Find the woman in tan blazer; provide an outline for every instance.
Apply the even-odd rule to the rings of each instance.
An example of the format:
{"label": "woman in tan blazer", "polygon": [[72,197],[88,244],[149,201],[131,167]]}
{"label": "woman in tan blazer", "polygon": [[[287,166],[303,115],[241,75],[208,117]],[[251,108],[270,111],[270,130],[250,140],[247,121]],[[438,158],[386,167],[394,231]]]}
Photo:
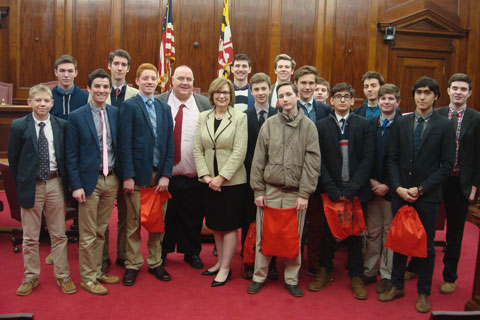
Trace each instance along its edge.
{"label": "woman in tan blazer", "polygon": [[200,113],[194,140],[194,155],[197,172],[200,181],[205,183],[206,217],[206,226],[214,231],[215,242],[218,254],[218,260],[216,264],[205,271],[201,275],[217,275],[212,283],[212,287],[224,285],[231,275],[230,264],[237,245],[237,229],[242,226],[243,202],[243,195],[246,185],[246,171],[243,163],[245,158],[247,147],[247,123],[246,114],[233,108],[235,98],[233,86],[229,79],[219,78],[212,82],[208,91],[210,104],[214,105],[214,109]]}

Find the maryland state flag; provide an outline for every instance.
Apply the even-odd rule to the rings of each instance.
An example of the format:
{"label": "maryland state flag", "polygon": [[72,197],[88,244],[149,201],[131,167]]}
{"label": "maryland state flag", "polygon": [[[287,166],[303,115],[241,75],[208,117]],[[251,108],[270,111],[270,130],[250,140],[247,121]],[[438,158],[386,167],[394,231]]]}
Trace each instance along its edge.
{"label": "maryland state flag", "polygon": [[169,0],[166,8],[162,33],[159,56],[159,70],[160,76],[159,81],[159,85],[161,88],[161,92],[169,91],[169,82],[171,74],[171,67],[175,60],[175,50],[174,29],[172,17],[172,9],[171,0]]}
{"label": "maryland state flag", "polygon": [[233,46],[229,18],[228,0],[224,0],[223,16],[222,21],[221,28],[221,32],[219,42],[218,68],[218,77],[228,78],[230,74],[230,67],[233,61]]}

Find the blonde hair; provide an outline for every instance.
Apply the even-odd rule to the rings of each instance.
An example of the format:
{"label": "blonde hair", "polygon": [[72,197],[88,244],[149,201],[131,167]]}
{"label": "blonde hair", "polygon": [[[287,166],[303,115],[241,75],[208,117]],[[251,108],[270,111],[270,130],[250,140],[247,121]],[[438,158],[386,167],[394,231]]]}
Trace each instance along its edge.
{"label": "blonde hair", "polygon": [[213,98],[214,93],[219,90],[225,85],[229,86],[230,93],[230,97],[229,106],[234,106],[235,102],[235,91],[232,82],[228,79],[222,78],[218,78],[214,80],[213,80],[209,87],[208,92],[209,103],[213,106],[215,106]]}

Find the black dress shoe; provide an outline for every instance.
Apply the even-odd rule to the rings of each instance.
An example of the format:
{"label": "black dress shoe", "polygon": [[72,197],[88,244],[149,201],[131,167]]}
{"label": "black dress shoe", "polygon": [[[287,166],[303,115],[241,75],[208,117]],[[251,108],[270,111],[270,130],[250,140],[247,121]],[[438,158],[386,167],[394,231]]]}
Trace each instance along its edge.
{"label": "black dress shoe", "polygon": [[228,274],[226,279],[225,280],[221,282],[214,280],[212,281],[211,286],[212,287],[216,287],[226,285],[224,284],[228,281],[232,274],[232,273],[231,269]]}
{"label": "black dress shoe", "polygon": [[205,271],[201,273],[201,275],[208,276],[212,276],[217,274],[219,270],[213,271],[209,271],[208,269],[206,270]]}
{"label": "black dress shoe", "polygon": [[137,275],[138,274],[138,270],[130,269],[126,269],[126,270],[123,277],[123,285],[128,286],[132,286],[135,284]]}
{"label": "black dress shoe", "polygon": [[197,269],[202,269],[203,267],[203,263],[198,255],[189,255],[185,254],[184,257],[184,261],[188,263],[192,268]]}
{"label": "black dress shoe", "polygon": [[125,266],[125,259],[119,258],[117,258],[115,262],[116,265],[124,268]]}
{"label": "black dress shoe", "polygon": [[161,266],[158,266],[154,268],[149,268],[148,271],[149,273],[154,275],[158,280],[165,281],[170,281],[171,279],[171,277],[169,273]]}

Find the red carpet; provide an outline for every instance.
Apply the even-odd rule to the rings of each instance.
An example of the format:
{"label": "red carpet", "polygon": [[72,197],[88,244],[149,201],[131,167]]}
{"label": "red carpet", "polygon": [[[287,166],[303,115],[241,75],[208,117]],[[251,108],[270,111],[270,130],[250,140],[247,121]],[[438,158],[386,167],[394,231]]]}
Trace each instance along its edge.
{"label": "red carpet", "polygon": [[[345,268],[346,260],[346,250],[341,248],[336,255],[333,283],[321,292],[313,293],[306,289],[311,278],[303,268],[300,275],[300,284],[304,292],[304,298],[292,298],[283,287],[282,280],[268,282],[257,295],[249,295],[245,292],[249,282],[241,277],[241,257],[237,255],[232,264],[233,276],[224,287],[211,288],[210,283],[214,278],[200,275],[201,271],[190,268],[183,260],[183,255],[169,254],[165,267],[173,277],[172,281],[165,283],[157,280],[147,272],[147,265],[143,266],[134,287],[126,287],[121,284],[107,286],[109,294],[105,296],[94,296],[79,288],[80,278],[78,268],[78,244],[68,244],[68,249],[71,277],[77,286],[77,293],[70,295],[63,294],[57,285],[53,273],[53,266],[43,263],[50,249],[46,240],[40,244],[40,256],[42,263],[42,270],[39,280],[40,284],[30,296],[19,297],[15,293],[23,277],[23,264],[22,255],[13,252],[9,235],[0,233],[0,257],[2,264],[0,275],[0,314],[13,313],[34,313],[35,319],[225,319],[429,319],[429,314],[422,315],[415,311],[416,291],[416,280],[406,281],[405,298],[388,303],[381,303],[376,300],[375,285],[367,286],[369,299],[365,301],[356,300],[351,293]],[[443,254],[438,247],[431,299],[432,310],[463,311],[465,302],[471,298],[474,270],[479,232],[472,224],[466,223],[457,291],[451,297],[439,294]],[[206,267],[215,263],[212,253],[213,244],[204,244],[201,257]],[[9,217],[7,204],[6,211],[0,213],[0,225],[20,226]],[[111,239],[115,239],[116,211],[112,214],[111,229]],[[109,273],[122,277],[123,269],[114,265]],[[143,232],[143,255],[146,259],[146,236]],[[116,249],[113,240],[110,249],[114,260]],[[6,204],[5,194],[0,192],[0,199]],[[278,264],[279,271],[284,271],[281,259]],[[444,239],[444,233],[439,233],[437,238]]]}

